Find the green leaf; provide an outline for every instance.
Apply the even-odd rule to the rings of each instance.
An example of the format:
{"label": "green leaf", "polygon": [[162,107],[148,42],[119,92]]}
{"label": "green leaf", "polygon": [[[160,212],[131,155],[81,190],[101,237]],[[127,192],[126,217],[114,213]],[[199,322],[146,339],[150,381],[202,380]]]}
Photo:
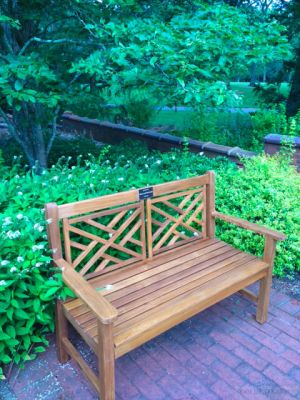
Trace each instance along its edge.
{"label": "green leaf", "polygon": [[22,81],[18,80],[16,80],[14,86],[16,91],[19,91],[23,89],[23,85]]}
{"label": "green leaf", "polygon": [[158,59],[158,58],[154,56],[154,58],[153,56],[150,60],[150,64],[151,66],[155,66],[155,64]]}
{"label": "green leaf", "polygon": [[41,353],[45,351],[45,347],[41,346],[37,346],[39,347],[35,347],[34,350],[36,353]]}
{"label": "green leaf", "polygon": [[16,337],[16,333],[15,329],[12,325],[8,325],[10,326],[7,326],[6,331],[8,335],[12,338],[15,338]]}

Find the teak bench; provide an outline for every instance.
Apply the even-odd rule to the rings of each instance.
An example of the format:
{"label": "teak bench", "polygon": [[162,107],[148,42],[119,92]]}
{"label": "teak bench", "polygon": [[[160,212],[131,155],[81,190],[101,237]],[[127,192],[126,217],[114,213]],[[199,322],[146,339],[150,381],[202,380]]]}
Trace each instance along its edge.
{"label": "teak bench", "polygon": [[[115,398],[114,366],[116,358],[121,356],[194,315],[238,291],[257,303],[256,320],[262,324],[266,321],[276,241],[286,239],[283,234],[234,217],[228,216],[215,211],[215,193],[214,172],[209,172],[204,175],[177,181],[58,206],[54,203],[46,204],[46,218],[51,220],[48,226],[48,235],[54,262],[61,269],[64,282],[73,290],[77,298],[57,302],[56,314],[57,346],[59,362],[67,362],[69,355],[75,360],[100,395],[101,400],[111,400]],[[263,258],[259,258],[236,249],[215,237],[215,218],[220,219],[265,236],[265,246]],[[67,321],[69,321],[98,356],[99,378],[86,364],[68,338]],[[258,296],[244,288],[256,281],[261,281]],[[62,249],[60,231],[62,225],[64,253]]]}

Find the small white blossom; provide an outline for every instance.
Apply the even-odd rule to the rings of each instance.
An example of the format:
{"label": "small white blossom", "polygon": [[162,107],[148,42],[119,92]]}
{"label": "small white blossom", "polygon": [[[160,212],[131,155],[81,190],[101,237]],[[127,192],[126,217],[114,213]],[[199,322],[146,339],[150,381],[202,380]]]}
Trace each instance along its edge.
{"label": "small white blossom", "polygon": [[110,239],[113,235],[112,233],[109,233],[109,234]]}
{"label": "small white blossom", "polygon": [[5,266],[9,264],[9,261],[7,260],[3,260],[0,262],[1,266]]}
{"label": "small white blossom", "polygon": [[35,251],[44,249],[44,245],[40,244],[38,245],[36,245],[32,246],[32,249],[35,253]]}
{"label": "small white blossom", "polygon": [[17,262],[23,262],[24,260],[25,259],[21,256],[18,256],[17,258]]}
{"label": "small white blossom", "polygon": [[12,223],[11,217],[5,217],[3,221],[4,221],[3,224],[4,225],[8,225]]}
{"label": "small white blossom", "polygon": [[39,267],[44,264],[40,262],[37,262],[35,265],[35,267]]}
{"label": "small white blossom", "polygon": [[195,237],[199,236],[199,233],[198,232],[194,232],[193,234]]}
{"label": "small white blossom", "polygon": [[23,194],[23,192],[19,191],[17,193],[18,196],[22,196]]}
{"label": "small white blossom", "polygon": [[6,284],[6,281],[4,280],[0,280],[0,286],[2,286]]}
{"label": "small white blossom", "polygon": [[94,186],[93,182],[92,184],[91,182],[90,187],[93,188]]}
{"label": "small white blossom", "polygon": [[157,164],[161,164],[161,160],[157,160],[156,163]]}
{"label": "small white blossom", "polygon": [[40,232],[42,232],[44,229],[45,228],[38,223],[37,222],[34,226],[34,229]]}
{"label": "small white blossom", "polygon": [[16,218],[19,220],[23,219],[24,215],[23,217],[23,214],[20,213],[16,215]]}
{"label": "small white blossom", "polygon": [[10,230],[10,231],[7,232],[6,235],[9,239],[15,239],[21,236],[21,234],[19,230],[18,230],[14,232]]}
{"label": "small white blossom", "polygon": [[46,222],[47,224],[51,224],[53,221],[53,219],[51,218],[47,219]]}
{"label": "small white blossom", "polygon": [[10,272],[14,272],[18,270],[17,269],[16,267],[12,267],[10,270]]}
{"label": "small white blossom", "polygon": [[125,178],[122,177],[118,178],[118,181],[124,181],[124,179]]}
{"label": "small white blossom", "polygon": [[102,178],[101,183],[108,183],[110,181],[103,179]]}
{"label": "small white blossom", "polygon": [[149,165],[147,164],[145,164],[145,168],[149,168]]}
{"label": "small white blossom", "polygon": [[54,176],[52,179],[52,180],[57,181],[59,180],[59,177],[58,176]]}

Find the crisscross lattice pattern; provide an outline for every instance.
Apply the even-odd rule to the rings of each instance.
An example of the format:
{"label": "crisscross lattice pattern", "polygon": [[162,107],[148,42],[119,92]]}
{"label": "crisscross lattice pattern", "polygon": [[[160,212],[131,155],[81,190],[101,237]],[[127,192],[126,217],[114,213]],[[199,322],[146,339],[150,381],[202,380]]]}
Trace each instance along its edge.
{"label": "crisscross lattice pattern", "polygon": [[72,264],[81,275],[96,273],[100,273],[105,267],[105,270],[117,268],[145,258],[145,241],[144,210],[143,203],[137,203],[74,218],[67,219],[63,219],[63,223],[65,246],[65,257],[68,262]]}
{"label": "crisscross lattice pattern", "polygon": [[151,255],[151,248],[154,254],[159,251],[170,246],[198,238],[202,238],[206,236],[205,227],[205,190],[202,188],[195,188],[197,189],[187,190],[182,192],[170,194],[148,200],[147,205],[148,209],[147,214],[148,218],[147,225],[149,254]]}

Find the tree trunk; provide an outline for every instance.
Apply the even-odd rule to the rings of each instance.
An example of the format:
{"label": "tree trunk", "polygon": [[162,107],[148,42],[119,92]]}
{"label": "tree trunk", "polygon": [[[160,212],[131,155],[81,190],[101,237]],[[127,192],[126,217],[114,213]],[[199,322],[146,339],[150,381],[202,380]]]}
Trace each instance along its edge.
{"label": "tree trunk", "polygon": [[292,80],[290,93],[287,101],[286,108],[286,113],[288,117],[289,117],[293,116],[297,114],[298,110],[300,110],[300,46],[297,51],[296,61],[295,68]]}
{"label": "tree trunk", "polygon": [[254,63],[253,62],[250,66],[250,86],[254,87],[257,81],[256,70],[256,64]]}
{"label": "tree trunk", "polygon": [[[22,148],[31,168],[35,167],[38,174],[42,172],[47,166],[47,156],[52,144],[52,139],[48,149],[46,145],[46,135],[49,129],[47,120],[43,118],[44,110],[40,107],[36,105],[30,106],[30,107],[25,103],[19,111],[14,110],[12,119],[9,120],[10,128],[9,130],[13,137]],[[55,135],[55,130],[53,130],[52,135]]]}

